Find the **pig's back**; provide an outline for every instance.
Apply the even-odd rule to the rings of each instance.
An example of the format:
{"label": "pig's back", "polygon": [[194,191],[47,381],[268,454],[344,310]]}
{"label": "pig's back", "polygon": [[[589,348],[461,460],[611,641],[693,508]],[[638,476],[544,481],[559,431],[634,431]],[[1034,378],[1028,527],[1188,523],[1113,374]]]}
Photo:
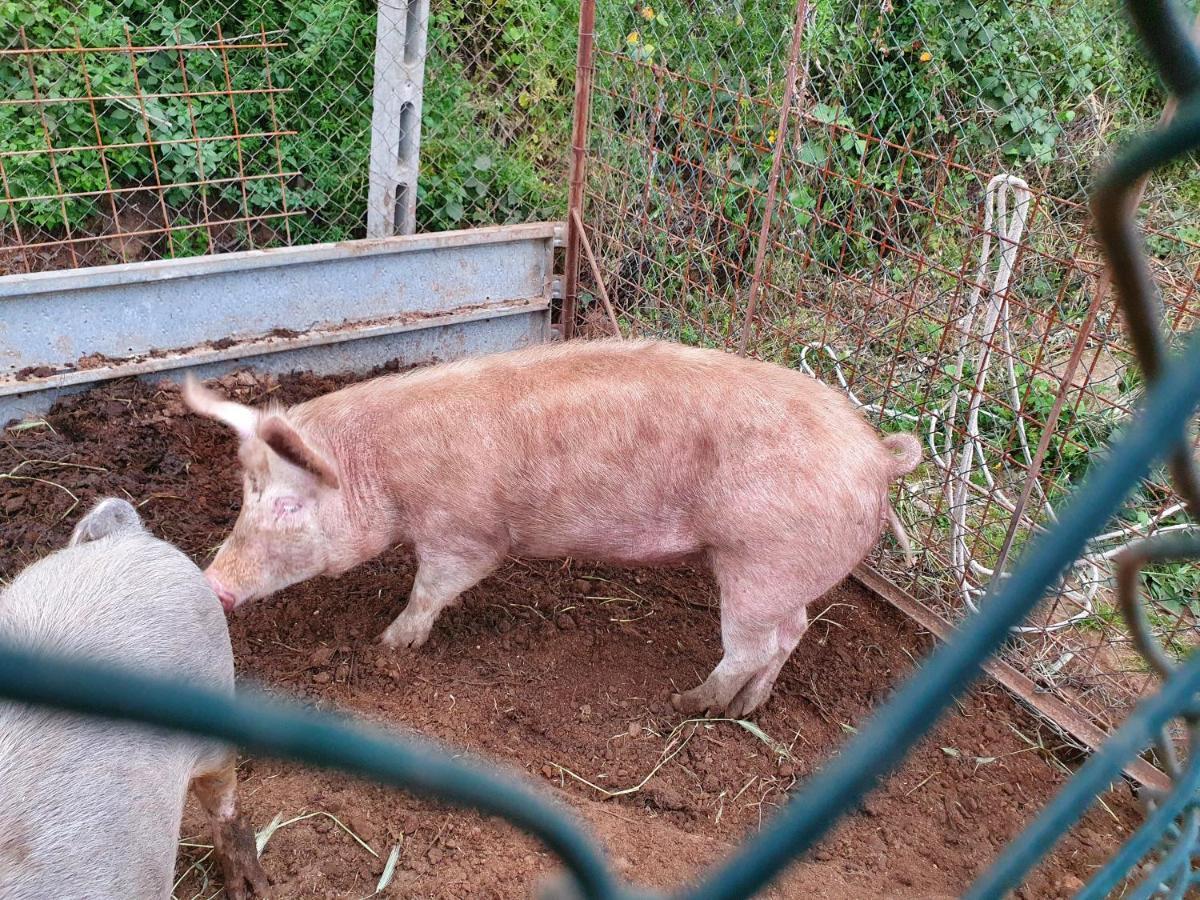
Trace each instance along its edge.
{"label": "pig's back", "polygon": [[483,357],[357,385],[295,409],[302,423],[336,422],[333,432],[380,435],[377,454],[363,469],[400,473],[405,498],[417,509],[470,510],[472,521],[461,527],[494,530],[479,539],[506,542],[517,552],[531,556],[584,556],[620,562],[651,562],[685,557],[772,525],[791,528],[831,507],[846,509],[869,531],[879,524],[891,463],[879,436],[840,393],[801,373],[719,352],[654,341],[596,341],[549,345]]}
{"label": "pig's back", "polygon": [[176,548],[145,533],[122,533],[61,550],[24,569],[0,596],[0,634],[10,640],[58,654],[84,656],[94,661],[199,681],[210,686],[233,690],[232,652],[222,609],[197,566]]}
{"label": "pig's back", "polygon": [[[180,818],[192,769],[202,759],[221,752],[215,745],[124,725],[0,702],[0,895],[6,898],[75,897],[160,897],[169,895]],[[145,534],[122,534],[63,550],[26,569],[0,597],[0,636],[23,646],[177,678],[222,691],[233,690],[232,654],[222,612],[196,567],[174,548]]]}
{"label": "pig's back", "polygon": [[526,456],[534,449],[553,449],[571,434],[581,453],[595,456],[618,444],[624,452],[640,446],[655,454],[663,443],[720,441],[723,454],[785,441],[805,456],[851,440],[861,444],[864,463],[888,469],[887,455],[876,432],[840,393],[803,373],[722,352],[661,341],[598,340],[549,344],[479,357],[359,383],[292,408],[288,415],[303,427],[323,433],[328,444],[334,434],[353,434],[356,440],[378,433],[381,444],[444,453],[464,447],[480,458],[490,449]]}

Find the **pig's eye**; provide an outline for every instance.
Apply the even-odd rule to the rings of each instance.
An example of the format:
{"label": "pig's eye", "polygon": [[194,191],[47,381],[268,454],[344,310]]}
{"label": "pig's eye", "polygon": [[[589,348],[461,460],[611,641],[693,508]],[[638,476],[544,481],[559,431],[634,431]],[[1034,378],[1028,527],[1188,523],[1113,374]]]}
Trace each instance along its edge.
{"label": "pig's eye", "polygon": [[291,515],[299,511],[302,505],[301,499],[294,497],[279,497],[274,502],[274,510],[276,518]]}

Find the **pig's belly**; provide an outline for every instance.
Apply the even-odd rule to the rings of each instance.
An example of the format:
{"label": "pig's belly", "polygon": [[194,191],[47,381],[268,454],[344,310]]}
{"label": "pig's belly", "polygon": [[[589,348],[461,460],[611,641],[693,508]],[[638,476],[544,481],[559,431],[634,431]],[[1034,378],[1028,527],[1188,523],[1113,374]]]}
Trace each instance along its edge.
{"label": "pig's belly", "polygon": [[592,529],[567,528],[542,532],[522,530],[512,534],[512,553],[526,558],[553,559],[568,557],[594,562],[626,566],[663,566],[698,561],[706,549],[694,534],[668,524],[657,526],[614,524]]}

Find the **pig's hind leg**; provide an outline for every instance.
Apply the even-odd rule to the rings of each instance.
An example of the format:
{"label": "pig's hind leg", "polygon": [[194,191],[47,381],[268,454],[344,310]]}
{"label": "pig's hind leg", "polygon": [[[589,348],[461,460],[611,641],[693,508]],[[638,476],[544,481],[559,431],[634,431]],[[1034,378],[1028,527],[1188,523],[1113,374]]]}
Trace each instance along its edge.
{"label": "pig's hind leg", "polygon": [[502,557],[493,551],[481,549],[475,552],[449,554],[444,552],[424,552],[418,547],[418,569],[406,608],[384,631],[380,639],[383,644],[394,649],[402,647],[419,647],[427,640],[437,616],[465,591],[472,587],[498,567]]}
{"label": "pig's hind leg", "polygon": [[236,799],[236,757],[231,752],[215,770],[199,773],[192,782],[192,790],[210,821],[215,855],[222,869],[226,896],[232,900],[245,900],[249,897],[265,895],[270,886],[268,878],[260,865],[253,831],[242,822],[238,815]]}
{"label": "pig's hind leg", "polygon": [[769,567],[746,566],[714,558],[713,568],[721,588],[721,628],[723,656],[708,678],[699,686],[672,698],[673,705],[688,714],[716,713],[738,718],[749,714],[769,697],[778,674],[807,629],[806,605],[813,599],[796,581]]}
{"label": "pig's hind leg", "polygon": [[725,710],[725,714],[733,718],[740,718],[749,714],[769,698],[778,675],[808,629],[807,608],[803,606],[777,626],[774,638],[775,651],[769,663],[761,668],[738,692]]}

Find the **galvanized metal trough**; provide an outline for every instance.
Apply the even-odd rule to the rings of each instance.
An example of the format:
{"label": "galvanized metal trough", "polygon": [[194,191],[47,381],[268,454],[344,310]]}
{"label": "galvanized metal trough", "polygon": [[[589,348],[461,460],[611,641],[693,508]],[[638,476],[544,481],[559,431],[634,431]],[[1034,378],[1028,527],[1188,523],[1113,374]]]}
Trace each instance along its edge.
{"label": "galvanized metal trough", "polygon": [[60,396],[110,379],[133,376],[176,377],[189,368],[203,378],[243,366],[267,371],[360,372],[394,359],[410,365],[520,347],[551,339],[550,304],[558,288],[552,261],[565,229],[561,223],[536,223],[61,271],[0,277],[0,423],[43,413]]}

